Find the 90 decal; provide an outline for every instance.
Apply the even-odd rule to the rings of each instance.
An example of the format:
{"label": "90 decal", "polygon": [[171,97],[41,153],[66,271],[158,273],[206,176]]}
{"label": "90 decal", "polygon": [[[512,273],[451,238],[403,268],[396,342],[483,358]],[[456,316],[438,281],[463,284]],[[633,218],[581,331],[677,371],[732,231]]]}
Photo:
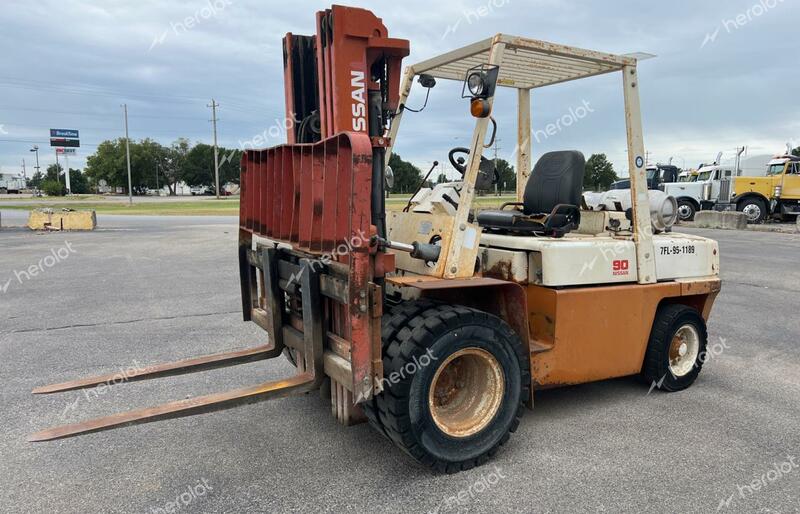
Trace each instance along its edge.
{"label": "90 decal", "polygon": [[623,276],[629,274],[629,260],[625,259],[626,260],[614,260],[612,263],[612,274],[615,276]]}

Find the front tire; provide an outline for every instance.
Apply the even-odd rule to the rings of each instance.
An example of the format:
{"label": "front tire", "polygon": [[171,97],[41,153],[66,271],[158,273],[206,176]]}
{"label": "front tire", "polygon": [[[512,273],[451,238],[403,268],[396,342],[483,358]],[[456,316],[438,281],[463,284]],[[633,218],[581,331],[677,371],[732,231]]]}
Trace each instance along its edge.
{"label": "front tire", "polygon": [[684,199],[679,199],[677,203],[678,203],[678,216],[680,221],[690,221],[694,220],[697,208],[695,206],[691,201]]}
{"label": "front tire", "polygon": [[748,223],[758,224],[763,223],[766,218],[767,212],[767,208],[765,204],[761,199],[755,198],[747,198],[737,204],[737,210],[746,214]]}
{"label": "front tire", "polygon": [[679,304],[671,304],[660,307],[657,311],[647,348],[642,373],[644,379],[656,388],[669,392],[681,391],[691,386],[699,375],[707,354],[707,331],[704,319],[694,308]]}
{"label": "front tire", "polygon": [[466,307],[438,304],[423,300],[402,305],[389,315],[389,322],[384,324],[383,335],[391,337],[388,341],[384,339],[384,391],[364,407],[372,425],[418,462],[444,472],[453,473],[483,464],[506,442],[517,427],[530,391],[530,369],[529,360],[517,335],[504,321],[487,313]]}

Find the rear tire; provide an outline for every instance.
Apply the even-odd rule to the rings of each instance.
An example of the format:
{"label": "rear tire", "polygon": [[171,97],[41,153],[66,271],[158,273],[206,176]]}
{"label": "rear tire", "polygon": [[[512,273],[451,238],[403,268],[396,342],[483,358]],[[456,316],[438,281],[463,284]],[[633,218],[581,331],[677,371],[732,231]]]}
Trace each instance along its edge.
{"label": "rear tire", "polygon": [[660,307],[657,311],[647,348],[642,374],[645,380],[655,388],[670,392],[681,391],[691,386],[699,375],[706,357],[707,341],[707,331],[704,319],[695,309],[682,304],[671,304]]}
{"label": "rear tire", "polygon": [[453,473],[483,464],[506,442],[517,427],[530,391],[530,370],[529,359],[518,336],[505,322],[487,313],[466,307],[448,305],[422,300],[401,304],[389,314],[383,328],[384,391],[365,406],[365,412],[372,425],[418,462],[444,472]]}
{"label": "rear tire", "polygon": [[747,223],[751,223],[758,224],[763,223],[766,218],[767,212],[767,208],[765,204],[761,199],[755,198],[748,198],[736,204],[737,206],[737,211],[744,212],[747,216]]}

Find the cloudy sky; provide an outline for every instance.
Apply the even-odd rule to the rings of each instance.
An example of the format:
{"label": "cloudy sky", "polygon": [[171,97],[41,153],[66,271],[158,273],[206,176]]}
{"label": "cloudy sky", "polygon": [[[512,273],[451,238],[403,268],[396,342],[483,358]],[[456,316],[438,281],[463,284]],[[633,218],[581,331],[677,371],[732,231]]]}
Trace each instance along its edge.
{"label": "cloudy sky", "polygon": [[[285,141],[277,129],[284,117],[281,40],[284,33],[312,34],[314,29],[314,12],[330,5],[320,1],[211,0],[216,9],[209,9],[209,0],[36,0],[4,0],[0,15],[0,169],[5,173],[19,173],[24,157],[31,175],[34,156],[28,149],[38,143],[42,167],[55,161],[48,142],[49,128],[80,129],[82,146],[69,166],[80,168],[102,140],[123,136],[122,103],[128,104],[132,139],[150,137],[167,144],[181,136],[200,142],[211,142],[210,109],[205,106],[214,98],[219,102],[219,143],[234,148],[266,132],[269,146]],[[653,161],[668,161],[688,167],[710,160],[721,150],[730,158],[736,146],[747,145],[749,154],[781,152],[788,141],[800,146],[800,69],[798,65],[800,0],[619,1],[605,2],[558,0],[422,0],[354,2],[342,0],[342,4],[369,6],[388,26],[391,36],[412,40],[409,64],[501,32],[614,53],[647,52],[659,57],[640,63],[641,94],[646,147]],[[621,78],[614,74],[533,91],[533,128],[539,131],[579,106],[589,105],[592,113],[551,137],[534,137],[534,157],[553,149],[580,149],[586,154],[606,152],[620,174],[627,173]],[[442,84],[433,90],[427,111],[406,116],[395,151],[424,168],[433,160],[443,161],[449,148],[467,143],[473,126],[457,84]],[[505,89],[496,100],[495,115],[499,123],[499,155],[509,159],[515,147],[515,94]],[[408,104],[418,107],[424,97],[414,93]]]}

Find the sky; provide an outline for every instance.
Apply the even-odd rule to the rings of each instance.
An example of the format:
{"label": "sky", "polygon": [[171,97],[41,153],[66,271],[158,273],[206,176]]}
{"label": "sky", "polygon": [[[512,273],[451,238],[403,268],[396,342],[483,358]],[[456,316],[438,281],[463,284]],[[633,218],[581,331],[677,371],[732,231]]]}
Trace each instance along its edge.
{"label": "sky", "polygon": [[[320,1],[218,0],[44,0],[30,1],[3,0],[0,22],[0,172],[21,173],[23,158],[31,177],[35,159],[30,147],[38,143],[42,168],[56,161],[49,143],[49,128],[78,129],[82,146],[69,161],[70,168],[82,168],[101,141],[124,136],[122,105],[128,105],[130,138],[152,138],[166,145],[183,136],[194,142],[212,143],[210,99],[218,101],[219,144],[237,148],[257,138],[265,147],[285,143],[283,80],[281,41],[286,32],[313,34],[315,12],[331,5]],[[800,69],[798,65],[800,0],[621,1],[605,2],[554,0],[339,1],[343,4],[366,7],[382,18],[391,36],[411,40],[411,54],[404,62],[409,65],[500,32],[618,54],[644,52],[658,56],[638,65],[645,146],[651,162],[668,162],[687,168],[712,161],[718,152],[731,159],[737,146],[747,146],[749,155],[782,153],[788,141],[800,146]],[[621,76],[616,73],[532,91],[533,159],[550,150],[577,149],[585,154],[606,153],[620,176],[627,174]],[[434,160],[444,161],[450,148],[468,144],[474,124],[458,83],[439,81],[424,112],[405,115],[394,151],[426,170]],[[498,122],[498,155],[512,161],[516,140],[516,94],[505,87],[496,96],[494,115]],[[582,115],[550,136],[542,131],[582,105]],[[417,87],[407,102],[418,108],[425,96]]]}

